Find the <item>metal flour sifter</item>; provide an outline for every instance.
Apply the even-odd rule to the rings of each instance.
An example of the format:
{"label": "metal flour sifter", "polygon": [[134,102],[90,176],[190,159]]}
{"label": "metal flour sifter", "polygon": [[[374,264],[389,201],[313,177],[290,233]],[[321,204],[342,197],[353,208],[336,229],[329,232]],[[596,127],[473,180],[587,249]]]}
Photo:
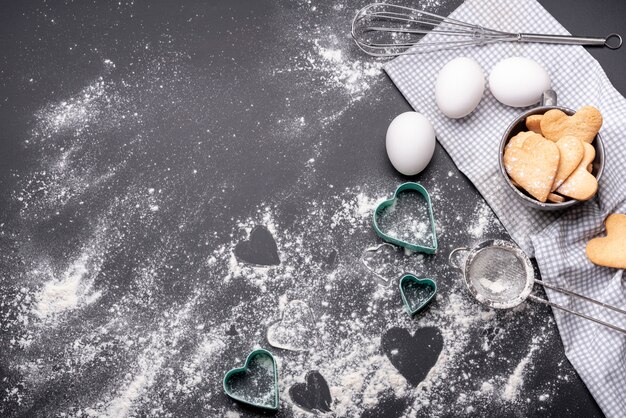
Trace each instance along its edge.
{"label": "metal flour sifter", "polygon": [[[449,256],[449,264],[454,268],[462,272],[465,283],[471,295],[481,303],[492,308],[509,309],[519,305],[527,299],[547,305],[605,326],[626,335],[626,329],[590,316],[531,294],[534,284],[540,284],[547,288],[593,303],[607,309],[626,315],[626,310],[613,306],[563,288],[551,285],[535,278],[534,270],[530,260],[522,250],[511,242],[499,240],[487,240],[471,248],[463,247],[454,249]],[[467,253],[462,265],[455,263],[455,254],[463,252]]]}

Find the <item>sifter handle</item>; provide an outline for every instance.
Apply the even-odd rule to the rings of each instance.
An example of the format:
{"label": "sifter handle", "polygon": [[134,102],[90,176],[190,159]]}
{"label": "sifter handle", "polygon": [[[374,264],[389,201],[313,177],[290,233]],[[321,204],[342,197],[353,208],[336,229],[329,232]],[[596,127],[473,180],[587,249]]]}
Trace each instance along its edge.
{"label": "sifter handle", "polygon": [[460,270],[458,271],[463,271],[463,269],[459,265],[455,263],[453,257],[455,253],[460,252],[468,252],[471,250],[467,247],[458,247],[460,248],[453,249],[450,253],[448,259],[449,265],[455,269]]}
{"label": "sifter handle", "polygon": [[534,282],[540,284],[545,287],[571,296],[576,297],[614,311],[622,314],[626,315],[626,310],[621,309],[615,306],[605,303],[584,295],[556,286],[546,283],[543,281],[538,279],[534,279]]}
{"label": "sifter handle", "polygon": [[551,307],[559,309],[569,313],[583,318],[607,327],[612,329],[623,334],[626,334],[626,329],[624,329],[614,325],[595,318],[582,313],[578,312],[557,304],[541,298],[531,294],[527,298],[534,301],[551,306]]}

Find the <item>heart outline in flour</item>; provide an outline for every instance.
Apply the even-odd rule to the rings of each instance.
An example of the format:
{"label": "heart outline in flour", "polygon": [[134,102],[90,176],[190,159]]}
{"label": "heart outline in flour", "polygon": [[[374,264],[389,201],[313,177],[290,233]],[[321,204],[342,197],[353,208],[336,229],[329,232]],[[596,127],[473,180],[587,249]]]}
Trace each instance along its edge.
{"label": "heart outline in flour", "polygon": [[[420,279],[412,274],[404,274],[399,281],[399,288],[405,310],[410,316],[413,316],[424,309],[430,303],[437,293],[437,286],[434,280],[427,278]],[[430,289],[429,296],[425,299],[417,301],[418,303],[412,304],[404,289],[411,284],[423,287],[426,287]],[[415,308],[410,307],[415,305]]]}
{"label": "heart outline in flour", "polygon": [[[309,306],[303,301],[295,299],[288,303],[283,312],[280,320],[270,325],[266,332],[266,338],[269,344],[273,347],[290,351],[310,351],[317,343],[318,335],[313,318],[313,314]],[[279,341],[271,335],[278,331],[278,336],[288,337],[289,341]],[[298,346],[297,341],[307,341],[311,343],[306,346]],[[300,324],[303,325],[299,331],[297,327]]]}
{"label": "heart outline in flour", "polygon": [[[279,398],[278,369],[272,353],[264,349],[258,349],[251,352],[248,356],[243,366],[229,370],[225,375],[223,381],[223,388],[226,395],[235,400],[244,404],[263,409],[274,411],[278,411],[280,402]],[[249,366],[253,359],[260,356],[264,356],[271,359],[274,378],[273,391],[274,394],[272,403],[268,404],[256,403],[236,395],[232,392],[230,383],[238,376],[249,372]]]}
{"label": "heart outline in flour", "polygon": [[390,278],[384,276],[379,273],[373,268],[368,265],[365,259],[365,255],[368,253],[375,253],[379,252],[382,248],[387,247],[397,250],[397,247],[388,243],[382,243],[375,246],[364,249],[359,259],[360,263],[371,273],[376,277],[381,280],[387,285],[391,280]]}
{"label": "heart outline in flour", "polygon": [[[399,186],[394,193],[393,197],[380,203],[376,208],[373,215],[373,227],[377,235],[386,242],[402,247],[415,252],[420,252],[430,254],[435,254],[438,247],[436,232],[435,221],[433,212],[431,199],[426,189],[418,183],[408,182]],[[431,238],[432,246],[426,246],[414,243],[407,242],[397,238],[385,234],[379,227],[378,220],[383,214],[387,208],[393,205],[399,197],[401,193],[408,190],[416,191],[421,194],[427,202],[428,212],[431,229]]]}

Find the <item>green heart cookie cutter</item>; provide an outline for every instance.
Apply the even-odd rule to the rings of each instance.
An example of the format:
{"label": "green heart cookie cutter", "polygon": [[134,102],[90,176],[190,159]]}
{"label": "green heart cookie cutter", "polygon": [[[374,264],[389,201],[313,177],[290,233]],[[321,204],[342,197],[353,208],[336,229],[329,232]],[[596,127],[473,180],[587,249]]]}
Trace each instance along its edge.
{"label": "green heart cookie cutter", "polygon": [[[251,352],[248,356],[243,366],[239,368],[234,368],[226,373],[223,380],[224,393],[236,401],[255,407],[275,411],[279,409],[278,369],[273,355],[268,351],[264,349],[258,349]],[[233,393],[232,383],[237,379],[250,374],[250,363],[258,357],[266,357],[271,360],[274,377],[273,382],[273,398],[271,402],[265,403],[260,400],[258,401],[244,398]]]}
{"label": "green heart cookie cutter", "polygon": [[[412,251],[430,254],[436,253],[438,245],[437,242],[436,231],[431,199],[426,189],[418,183],[408,182],[399,186],[396,190],[392,198],[384,201],[378,205],[373,215],[373,226],[377,235],[385,241]],[[428,207],[428,212],[431,228],[432,246],[426,246],[415,243],[406,242],[400,239],[388,235],[381,231],[378,225],[378,219],[383,214],[386,209],[394,204],[398,198],[399,194],[408,190],[416,191],[421,194],[426,200]]]}
{"label": "green heart cookie cutter", "polygon": [[[434,280],[427,278],[420,279],[412,274],[404,274],[399,281],[399,289],[406,312],[411,316],[413,316],[425,308],[430,303],[437,293],[437,286]],[[409,290],[410,286],[414,288],[418,287],[422,289],[428,289],[427,294],[417,294],[419,290],[411,293]]]}

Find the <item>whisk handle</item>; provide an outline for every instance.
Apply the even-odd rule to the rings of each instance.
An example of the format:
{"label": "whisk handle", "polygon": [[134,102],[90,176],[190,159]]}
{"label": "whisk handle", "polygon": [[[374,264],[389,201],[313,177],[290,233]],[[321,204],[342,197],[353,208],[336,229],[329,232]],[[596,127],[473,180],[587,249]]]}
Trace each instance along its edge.
{"label": "whisk handle", "polygon": [[581,45],[586,45],[605,46],[610,49],[618,49],[622,44],[622,38],[619,34],[613,33],[605,37],[579,37],[567,35],[534,34],[528,33],[520,33],[517,37],[517,41],[522,42],[533,42],[558,44]]}

